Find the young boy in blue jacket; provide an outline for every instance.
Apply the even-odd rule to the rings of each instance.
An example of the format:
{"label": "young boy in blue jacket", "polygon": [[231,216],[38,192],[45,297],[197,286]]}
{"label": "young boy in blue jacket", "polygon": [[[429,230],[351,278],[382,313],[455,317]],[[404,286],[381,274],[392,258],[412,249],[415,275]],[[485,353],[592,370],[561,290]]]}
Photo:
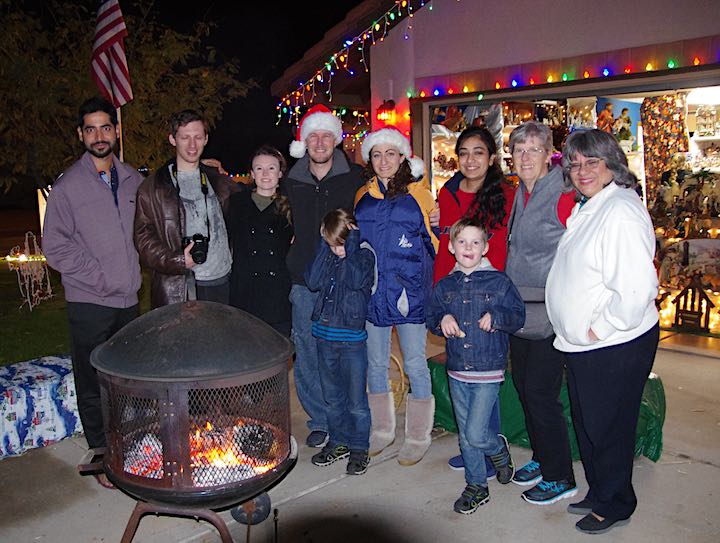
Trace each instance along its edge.
{"label": "young boy in blue jacket", "polygon": [[358,475],[366,473],[369,462],[368,450],[371,420],[366,389],[368,360],[367,355],[365,321],[375,275],[375,257],[372,250],[360,246],[360,235],[355,218],[350,211],[338,209],[328,213],[323,219],[321,226],[321,242],[315,258],[305,276],[306,285],[312,291],[320,291],[312,315],[312,332],[317,341],[321,386],[326,404],[329,439],[324,448],[310,459],[315,466],[326,466],[348,457],[347,474]]}
{"label": "young boy in blue jacket", "polygon": [[466,487],[454,505],[455,512],[469,515],[490,500],[486,472],[485,455],[490,458],[497,472],[497,480],[502,484],[508,484],[515,473],[506,438],[489,430],[489,421],[507,365],[509,335],[523,326],[525,318],[524,303],[512,282],[504,273],[496,270],[484,256],[488,250],[486,234],[478,220],[464,218],[455,223],[450,230],[450,251],[456,257],[456,266],[450,274],[439,281],[434,288],[429,305],[427,325],[431,332],[446,337],[447,363],[450,393],[459,430],[460,447],[465,467]]}

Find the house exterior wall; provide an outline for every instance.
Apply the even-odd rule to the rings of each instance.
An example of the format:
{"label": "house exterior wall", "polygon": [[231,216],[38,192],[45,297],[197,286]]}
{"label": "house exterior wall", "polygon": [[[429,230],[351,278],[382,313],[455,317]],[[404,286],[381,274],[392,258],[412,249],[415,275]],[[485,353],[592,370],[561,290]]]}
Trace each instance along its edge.
{"label": "house exterior wall", "polygon": [[[410,123],[405,114],[409,110],[408,89],[417,95],[418,84],[426,85],[429,81],[448,82],[453,74],[465,74],[467,80],[472,80],[472,73],[490,69],[497,72],[505,85],[521,65],[542,64],[551,69],[563,70],[562,59],[579,59],[605,52],[635,49],[634,71],[644,70],[645,63],[636,51],[645,51],[660,58],[682,52],[682,41],[711,36],[702,50],[703,64],[720,63],[720,49],[717,36],[720,25],[720,7],[717,0],[638,0],[634,2],[617,0],[514,0],[510,2],[489,2],[478,0],[433,0],[431,10],[426,6],[391,29],[382,42],[377,41],[371,51],[371,106],[373,112],[383,100],[392,99],[397,103],[398,127],[408,131]],[[616,63],[632,62],[628,55],[617,54]],[[476,80],[476,84],[487,85],[487,80]],[[581,78],[582,74],[573,74],[573,78]],[[486,86],[471,90],[488,90]],[[461,92],[462,85],[454,92]]]}

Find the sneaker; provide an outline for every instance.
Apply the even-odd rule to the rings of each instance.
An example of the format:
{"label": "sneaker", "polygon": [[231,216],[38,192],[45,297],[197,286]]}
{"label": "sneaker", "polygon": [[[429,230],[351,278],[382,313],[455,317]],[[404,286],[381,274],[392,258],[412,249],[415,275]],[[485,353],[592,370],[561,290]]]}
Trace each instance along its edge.
{"label": "sneaker", "polygon": [[451,457],[448,461],[448,466],[453,470],[459,471],[463,471],[465,466],[464,467],[464,462],[462,454]]}
{"label": "sneaker", "polygon": [[453,507],[454,511],[463,514],[472,514],[482,505],[488,502],[490,499],[488,488],[478,485],[472,484],[468,484],[465,488],[461,495],[455,502]]}
{"label": "sneaker", "polygon": [[322,448],[328,443],[329,437],[328,433],[324,431],[318,430],[311,431],[306,440],[307,446],[313,448]]}
{"label": "sneaker", "polygon": [[591,512],[576,523],[576,528],[583,533],[594,534],[601,534],[606,532],[615,526],[621,526],[628,523],[630,519],[625,519],[609,520],[611,519],[598,520]]}
{"label": "sneaker", "polygon": [[540,469],[540,464],[534,460],[531,460],[518,470],[516,472],[512,480],[513,483],[522,486],[536,485],[543,478]]}
{"label": "sneaker", "polygon": [[323,467],[331,464],[337,461],[348,457],[350,454],[348,447],[344,445],[337,445],[332,448],[327,446],[323,447],[322,451],[314,455],[311,460],[312,464]]}
{"label": "sneaker", "polygon": [[503,434],[498,434],[503,444],[503,448],[499,453],[489,456],[497,473],[497,481],[501,484],[508,484],[512,479],[515,473],[514,465],[510,453],[507,439]]}
{"label": "sneaker", "polygon": [[549,481],[542,480],[534,487],[522,493],[522,498],[526,501],[533,504],[544,505],[555,503],[563,499],[574,497],[578,492],[575,482],[571,480]]}
{"label": "sneaker", "polygon": [[354,451],[350,451],[348,464],[347,465],[346,473],[350,475],[362,475],[367,471],[370,459],[367,451],[352,450]]}
{"label": "sneaker", "polygon": [[[448,460],[448,466],[453,470],[460,471],[464,470],[464,461],[461,454],[456,456],[452,457]],[[486,476],[487,480],[494,480],[496,477],[496,471],[494,467],[488,457],[486,457]]]}

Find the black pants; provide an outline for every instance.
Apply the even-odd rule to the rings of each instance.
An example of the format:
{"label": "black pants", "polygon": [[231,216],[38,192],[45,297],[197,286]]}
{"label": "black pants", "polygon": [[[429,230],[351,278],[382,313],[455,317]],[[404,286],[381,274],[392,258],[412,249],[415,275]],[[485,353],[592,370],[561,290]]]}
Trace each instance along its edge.
{"label": "black pants", "polygon": [[86,439],[90,448],[104,447],[106,444],[101,407],[100,391],[96,371],[90,363],[90,354],[94,348],[104,342],[125,325],[138,316],[139,308],[137,304],[129,308],[114,308],[89,303],[67,302],[67,311],[71,340],[72,360],[78,408]]}
{"label": "black pants", "polygon": [[632,472],[636,431],[642,394],[647,379],[652,367],[659,339],[659,326],[655,325],[652,329],[634,340],[618,345],[595,350],[567,354],[568,381],[574,424],[589,490],[587,498],[592,504],[593,512],[608,519],[617,520],[629,518],[636,508],[637,500],[632,484]]}
{"label": "black pants", "polygon": [[533,453],[533,459],[539,463],[543,479],[547,481],[574,480],[567,425],[559,395],[563,381],[565,355],[553,347],[554,335],[549,338],[538,340],[529,340],[510,336],[512,377],[524,412],[526,425]]}
{"label": "black pants", "polygon": [[230,296],[230,285],[229,280],[220,284],[209,286],[203,286],[199,284],[196,284],[196,291],[197,299],[203,301],[208,301],[220,303],[227,305],[229,304]]}

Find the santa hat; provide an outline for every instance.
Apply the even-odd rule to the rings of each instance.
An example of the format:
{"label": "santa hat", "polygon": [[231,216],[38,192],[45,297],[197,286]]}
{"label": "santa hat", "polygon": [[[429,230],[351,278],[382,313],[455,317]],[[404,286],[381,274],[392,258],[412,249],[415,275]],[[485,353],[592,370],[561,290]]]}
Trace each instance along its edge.
{"label": "santa hat", "polygon": [[369,162],[371,149],[376,145],[381,144],[387,144],[397,148],[400,153],[405,156],[409,163],[413,177],[418,178],[422,176],[424,172],[424,162],[419,157],[414,157],[410,145],[409,139],[393,126],[389,126],[369,133],[364,139],[361,150],[362,157],[365,162]]}
{"label": "santa hat", "polygon": [[342,142],[342,124],[340,119],[336,116],[325,105],[319,104],[309,109],[300,121],[297,131],[296,140],[291,143],[289,152],[292,157],[297,158],[302,158],[305,154],[307,149],[305,141],[310,134],[316,131],[321,130],[331,132],[335,137],[335,146]]}

